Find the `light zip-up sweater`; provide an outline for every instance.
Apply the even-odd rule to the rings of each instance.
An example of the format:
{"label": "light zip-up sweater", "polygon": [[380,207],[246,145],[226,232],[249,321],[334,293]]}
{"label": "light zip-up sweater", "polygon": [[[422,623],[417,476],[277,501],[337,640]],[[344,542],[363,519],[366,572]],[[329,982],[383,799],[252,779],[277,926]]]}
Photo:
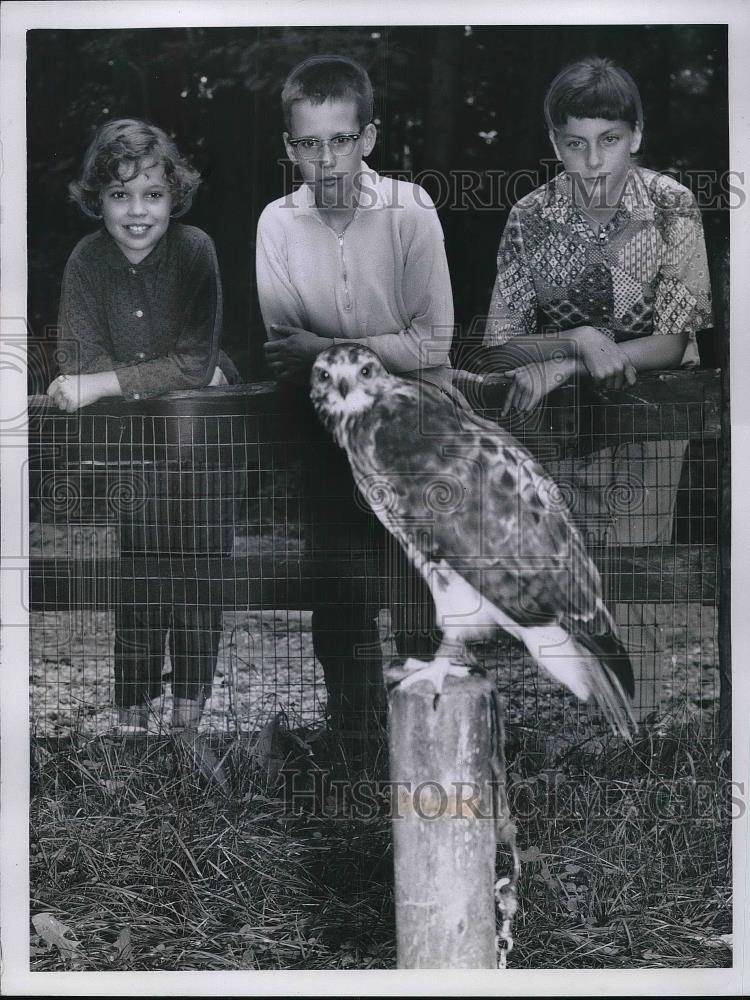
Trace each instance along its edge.
{"label": "light zip-up sweater", "polygon": [[422,187],[392,178],[385,178],[363,165],[360,201],[354,217],[342,233],[336,233],[322,219],[314,203],[314,192],[306,185],[266,206],[258,222],[256,256],[258,295],[268,339],[279,339],[270,328],[272,324],[295,326],[338,341],[355,342],[371,348],[390,372],[421,377],[445,389],[451,389],[451,370],[448,359],[454,324],[452,293],[442,230],[433,201]]}

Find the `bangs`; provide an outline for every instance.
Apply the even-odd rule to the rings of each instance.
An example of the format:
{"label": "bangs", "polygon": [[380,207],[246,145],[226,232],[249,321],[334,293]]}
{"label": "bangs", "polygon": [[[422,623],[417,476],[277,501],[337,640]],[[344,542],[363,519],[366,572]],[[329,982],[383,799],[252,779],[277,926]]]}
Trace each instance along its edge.
{"label": "bangs", "polygon": [[164,166],[164,160],[160,163],[157,158],[152,155],[146,155],[136,158],[125,155],[115,155],[104,160],[99,166],[98,173],[101,180],[108,183],[113,182],[126,183],[136,178],[147,169],[152,169],[158,166]]}
{"label": "bangs", "polygon": [[602,81],[602,85],[594,90],[587,89],[577,93],[566,95],[551,112],[552,120],[556,127],[563,127],[569,118],[604,119],[610,121],[625,121],[633,124],[637,123],[638,116],[632,97],[625,87],[619,88],[613,85],[614,81]]}
{"label": "bangs", "polygon": [[642,124],[642,106],[639,91],[628,73],[607,59],[597,57],[584,60],[567,67],[561,71],[551,84],[546,95],[544,109],[548,129],[558,130],[564,127],[569,118],[588,119],[603,119],[609,121],[625,121],[634,129]]}

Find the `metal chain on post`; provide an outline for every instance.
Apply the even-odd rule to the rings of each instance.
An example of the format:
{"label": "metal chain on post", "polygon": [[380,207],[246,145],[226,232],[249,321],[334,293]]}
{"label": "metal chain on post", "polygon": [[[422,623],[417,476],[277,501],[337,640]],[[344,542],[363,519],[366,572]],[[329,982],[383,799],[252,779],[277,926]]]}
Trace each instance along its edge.
{"label": "metal chain on post", "polygon": [[491,702],[492,727],[491,736],[492,755],[490,761],[494,784],[494,794],[493,799],[497,842],[505,845],[511,853],[512,865],[510,877],[504,876],[497,880],[494,887],[495,899],[500,926],[499,932],[496,936],[496,945],[498,953],[498,968],[506,968],[508,956],[513,948],[513,921],[518,908],[517,887],[520,876],[520,859],[516,842],[517,828],[511,817],[506,785],[507,777],[504,745],[505,735],[502,716],[503,708],[499,694],[493,687]]}

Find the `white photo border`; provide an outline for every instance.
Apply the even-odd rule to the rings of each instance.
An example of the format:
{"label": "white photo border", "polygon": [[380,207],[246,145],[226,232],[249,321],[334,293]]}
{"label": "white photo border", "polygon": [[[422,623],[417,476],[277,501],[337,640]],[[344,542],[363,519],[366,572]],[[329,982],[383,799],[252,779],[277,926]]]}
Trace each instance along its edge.
{"label": "white photo border", "polygon": [[[735,905],[733,969],[557,971],[417,972],[253,972],[33,973],[29,971],[28,798],[29,794],[28,679],[29,650],[24,538],[28,532],[28,514],[18,489],[25,472],[26,449],[15,441],[0,448],[2,511],[0,733],[2,737],[0,835],[0,924],[2,936],[2,992],[9,995],[196,995],[200,996],[289,995],[654,995],[744,995],[748,985],[748,810],[733,827]],[[596,4],[582,0],[473,0],[460,4],[443,0],[381,0],[376,4],[367,0],[250,0],[246,2],[80,2],[9,2],[0,7],[0,73],[2,157],[0,181],[1,239],[0,346],[21,340],[27,306],[26,244],[25,31],[34,28],[98,28],[209,26],[388,24],[729,24],[730,169],[742,171],[750,162],[750,75],[744,67],[750,47],[750,8],[740,0],[600,0]],[[750,642],[750,617],[743,603],[750,585],[750,509],[746,501],[750,487],[750,394],[742,383],[745,370],[750,372],[750,338],[739,325],[749,311],[750,207],[747,203],[731,214],[731,299],[732,535],[732,635],[734,691],[734,776],[747,796],[750,737],[750,675],[743,655]],[[12,365],[0,360],[0,429],[9,426],[26,407],[26,380],[22,353],[15,352]]]}

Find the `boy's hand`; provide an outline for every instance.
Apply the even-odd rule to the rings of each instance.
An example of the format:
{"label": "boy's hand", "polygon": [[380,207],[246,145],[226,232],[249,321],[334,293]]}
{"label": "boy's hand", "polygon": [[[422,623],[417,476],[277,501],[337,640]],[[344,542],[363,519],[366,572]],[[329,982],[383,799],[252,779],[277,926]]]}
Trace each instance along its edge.
{"label": "boy's hand", "polygon": [[512,408],[523,413],[536,407],[548,393],[568,380],[575,372],[576,364],[574,360],[566,358],[561,360],[551,359],[541,362],[533,362],[505,372],[506,376],[514,378],[501,409],[501,416],[506,417]]}
{"label": "boy's hand", "polygon": [[282,339],[266,342],[264,348],[266,360],[271,371],[277,379],[288,380],[299,380],[306,377],[316,357],[324,350],[332,345],[333,341],[319,336],[310,331],[294,327],[274,324],[270,327],[274,333],[283,337]]}
{"label": "boy's hand", "polygon": [[93,374],[69,375],[61,374],[48,387],[47,393],[53,403],[62,411],[73,412],[94,402],[106,395],[114,394],[108,391],[108,381],[106,376],[114,373],[91,373]]}
{"label": "boy's hand", "polygon": [[597,386],[606,389],[621,389],[625,384],[633,385],[637,379],[635,368],[625,353],[601,331],[589,326],[583,326],[566,334],[574,339],[579,349],[580,358]]}

